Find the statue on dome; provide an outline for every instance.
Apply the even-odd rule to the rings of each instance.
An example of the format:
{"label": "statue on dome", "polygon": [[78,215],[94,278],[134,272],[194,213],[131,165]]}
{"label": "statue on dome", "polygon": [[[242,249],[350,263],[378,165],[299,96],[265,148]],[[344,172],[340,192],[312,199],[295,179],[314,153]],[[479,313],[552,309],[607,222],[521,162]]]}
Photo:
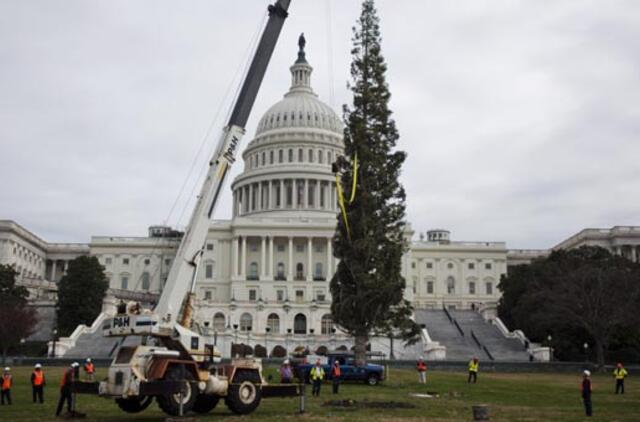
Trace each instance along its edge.
{"label": "statue on dome", "polygon": [[306,40],[304,36],[304,33],[301,33],[298,40],[298,45],[301,53],[302,52],[303,52],[306,45]]}

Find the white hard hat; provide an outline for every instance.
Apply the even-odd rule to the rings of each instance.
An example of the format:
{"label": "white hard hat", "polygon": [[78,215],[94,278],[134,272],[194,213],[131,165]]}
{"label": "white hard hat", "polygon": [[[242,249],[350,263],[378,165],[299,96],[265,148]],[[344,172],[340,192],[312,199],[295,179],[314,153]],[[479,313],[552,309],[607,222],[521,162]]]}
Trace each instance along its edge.
{"label": "white hard hat", "polygon": [[42,367],[43,366],[39,363],[37,363],[36,365],[35,363],[35,368],[38,369]]}
{"label": "white hard hat", "polygon": [[91,362],[91,358],[87,358],[86,361],[87,362]]}
{"label": "white hard hat", "polygon": [[5,367],[4,370],[6,372],[10,371],[10,367]]}
{"label": "white hard hat", "polygon": [[284,364],[289,364],[290,363],[289,359],[285,359],[284,362]]}
{"label": "white hard hat", "polygon": [[584,370],[584,372],[583,372],[585,376],[590,376],[591,374],[592,373],[588,370]]}
{"label": "white hard hat", "polygon": [[75,367],[74,368],[79,366],[79,363],[77,362],[73,362],[71,365],[71,367]]}

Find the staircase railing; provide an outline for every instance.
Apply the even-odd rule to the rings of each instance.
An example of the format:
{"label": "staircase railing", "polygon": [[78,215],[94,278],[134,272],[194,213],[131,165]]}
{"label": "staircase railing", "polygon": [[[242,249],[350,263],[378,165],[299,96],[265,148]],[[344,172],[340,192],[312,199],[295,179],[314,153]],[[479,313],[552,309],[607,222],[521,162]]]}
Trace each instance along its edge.
{"label": "staircase railing", "polygon": [[457,328],[460,334],[464,337],[464,335],[465,335],[463,330],[456,319],[454,317],[453,322],[454,324]]}
{"label": "staircase railing", "polygon": [[489,351],[486,346],[483,345],[482,347],[484,351],[490,360],[494,361],[495,360],[491,353]]}
{"label": "staircase railing", "polygon": [[471,335],[471,336],[474,341],[479,348],[482,348],[482,345],[479,340],[475,334],[473,330],[470,331]]}
{"label": "staircase railing", "polygon": [[443,310],[448,318],[450,322],[454,323],[453,322],[453,318],[447,308],[443,305]]}

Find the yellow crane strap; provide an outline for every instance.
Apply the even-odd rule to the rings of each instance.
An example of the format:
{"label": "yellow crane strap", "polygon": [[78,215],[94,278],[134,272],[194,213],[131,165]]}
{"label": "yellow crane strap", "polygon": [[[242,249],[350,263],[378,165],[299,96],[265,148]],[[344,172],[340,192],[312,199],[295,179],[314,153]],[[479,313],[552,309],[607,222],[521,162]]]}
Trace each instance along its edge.
{"label": "yellow crane strap", "polygon": [[351,240],[350,231],[344,200],[344,197],[340,179],[338,173],[336,173],[336,185],[338,197],[338,201],[341,211],[345,225],[345,226],[349,240]]}

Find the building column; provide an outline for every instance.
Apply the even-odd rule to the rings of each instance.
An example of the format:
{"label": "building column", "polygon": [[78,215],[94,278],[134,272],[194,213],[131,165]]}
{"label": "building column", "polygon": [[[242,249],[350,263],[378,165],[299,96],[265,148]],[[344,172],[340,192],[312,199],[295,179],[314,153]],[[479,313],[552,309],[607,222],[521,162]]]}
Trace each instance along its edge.
{"label": "building column", "polygon": [[255,205],[253,199],[253,183],[249,184],[249,212],[252,212],[254,209]]}
{"label": "building column", "polygon": [[232,243],[231,253],[232,257],[232,277],[237,277],[238,273],[238,238],[233,236]]}
{"label": "building column", "polygon": [[242,240],[241,262],[240,275],[243,280],[247,277],[245,275],[246,271],[246,263],[247,243],[248,237],[243,235]]}
{"label": "building column", "polygon": [[320,180],[316,180],[315,189],[314,208],[319,209],[320,209],[320,188],[321,182]]}
{"label": "building column", "polygon": [[273,264],[274,258],[273,254],[274,244],[274,237],[270,235],[269,240],[269,255],[268,270],[268,274],[267,276],[271,279],[275,278],[274,277],[273,270]]}
{"label": "building column", "polygon": [[637,262],[637,252],[636,248],[638,248],[634,245],[631,245],[631,258],[632,262]]}
{"label": "building column", "polygon": [[309,191],[308,187],[309,185],[309,181],[308,179],[304,179],[304,187],[303,198],[304,204],[303,208],[308,208],[309,202],[309,197],[308,193]]}
{"label": "building column", "polygon": [[280,179],[280,201],[279,208],[281,209],[285,208],[285,204],[286,198],[284,187],[284,179]]}
{"label": "building column", "polygon": [[66,275],[68,268],[68,262],[69,262],[68,260],[64,260],[63,263],[64,263],[63,266],[63,275]]}
{"label": "building column", "polygon": [[313,238],[309,236],[308,241],[308,248],[307,246],[308,252],[307,275],[306,278],[307,281],[313,281],[312,274],[312,268]]}
{"label": "building column", "polygon": [[327,256],[326,273],[326,277],[328,281],[332,275],[332,257],[333,259],[332,252],[332,238],[330,237],[328,238],[327,239]]}
{"label": "building column", "polygon": [[288,250],[289,254],[288,271],[288,280],[292,281],[293,279],[293,238],[289,236],[288,241]]}
{"label": "building column", "polygon": [[56,259],[52,260],[51,275],[51,280],[49,281],[55,282],[56,272]]}
{"label": "building column", "polygon": [[262,182],[258,182],[258,210],[262,210],[263,208],[263,186]]}
{"label": "building column", "polygon": [[270,210],[274,208],[273,193],[273,189],[272,182],[273,181],[269,180],[268,185],[268,209]]}
{"label": "building column", "polygon": [[261,238],[261,267],[260,269],[261,279],[264,279],[266,276],[266,239],[263,235]]}

